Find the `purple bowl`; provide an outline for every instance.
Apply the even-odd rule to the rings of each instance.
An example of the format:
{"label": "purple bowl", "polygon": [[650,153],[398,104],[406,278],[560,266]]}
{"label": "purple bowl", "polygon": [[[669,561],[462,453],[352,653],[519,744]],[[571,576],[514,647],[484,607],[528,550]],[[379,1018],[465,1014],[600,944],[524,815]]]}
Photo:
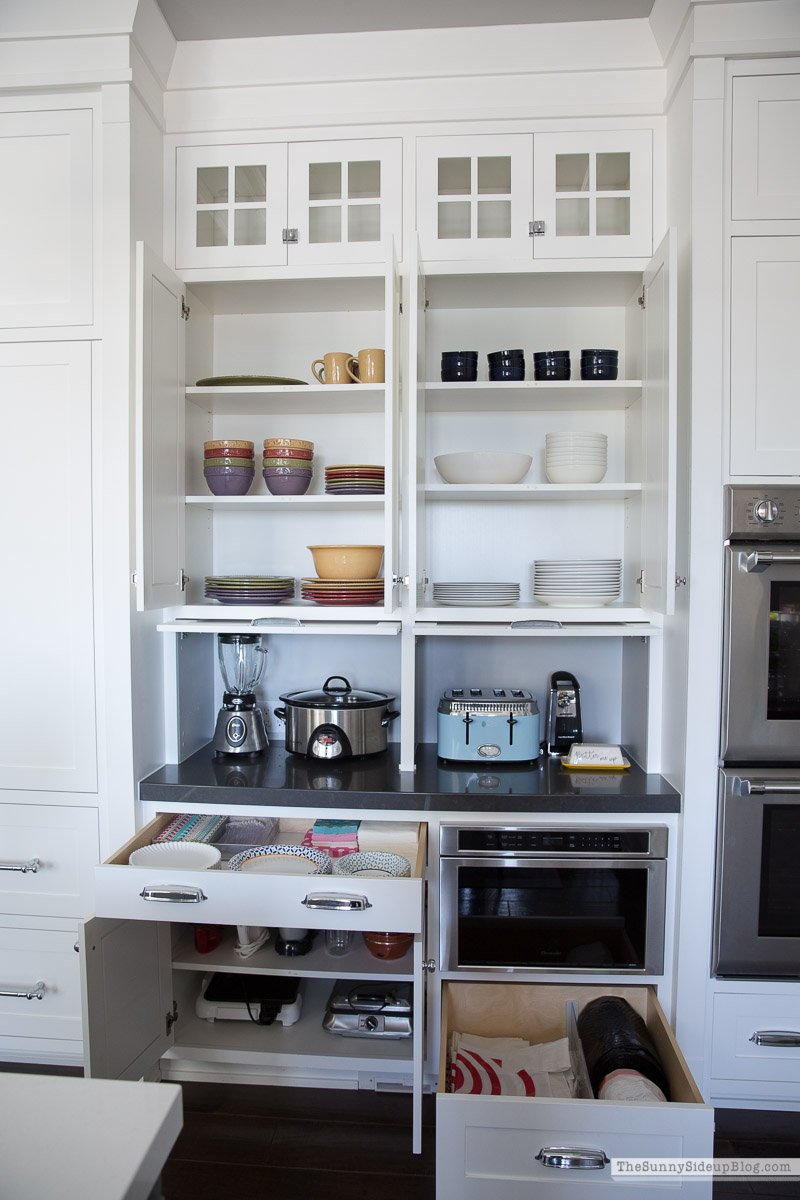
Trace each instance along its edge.
{"label": "purple bowl", "polygon": [[284,475],[268,476],[265,469],[264,474],[267,490],[274,495],[284,495],[289,496],[306,494],[311,481],[310,473],[305,477]]}
{"label": "purple bowl", "polygon": [[206,481],[210,491],[216,496],[242,496],[247,494],[253,482],[254,472],[244,475],[209,476]]}
{"label": "purple bowl", "polygon": [[249,475],[252,478],[255,474],[255,467],[245,467],[220,465],[218,466],[204,468],[204,474],[206,478],[218,477],[239,476]]}
{"label": "purple bowl", "polygon": [[312,468],[298,467],[284,467],[273,467],[261,468],[265,478],[270,477],[287,477],[306,478],[310,479],[313,473]]}

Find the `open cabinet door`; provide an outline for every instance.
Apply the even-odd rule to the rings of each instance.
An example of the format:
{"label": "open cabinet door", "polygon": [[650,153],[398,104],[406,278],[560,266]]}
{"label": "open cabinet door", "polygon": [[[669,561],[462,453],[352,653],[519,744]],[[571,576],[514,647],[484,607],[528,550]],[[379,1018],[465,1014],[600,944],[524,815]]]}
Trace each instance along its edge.
{"label": "open cabinet door", "polygon": [[80,950],[83,973],[83,1026],[85,1073],[87,1077],[151,1080],[158,1077],[158,1062],[174,1041],[171,963],[171,928],[170,923],[94,918],[83,924],[80,933]]}
{"label": "open cabinet door", "polygon": [[399,584],[392,582],[402,574],[401,563],[400,525],[401,483],[403,476],[403,457],[400,433],[401,383],[400,363],[401,357],[400,334],[400,277],[394,240],[389,238],[387,249],[387,266],[385,288],[385,311],[386,385],[388,402],[384,423],[384,455],[386,495],[390,506],[388,543],[384,558],[384,573],[391,572],[390,592],[393,610],[400,605]]}
{"label": "open cabinet door", "polygon": [[642,608],[667,615],[674,613],[675,591],[677,405],[677,254],[675,231],[668,231],[644,273],[642,438],[643,448],[642,477]]}
{"label": "open cabinet door", "polygon": [[136,594],[139,611],[182,604],[184,583],[185,489],[184,431],[185,408],[185,320],[188,312],[184,299],[185,285],[142,242],[136,246],[136,351],[135,360],[137,538]]}

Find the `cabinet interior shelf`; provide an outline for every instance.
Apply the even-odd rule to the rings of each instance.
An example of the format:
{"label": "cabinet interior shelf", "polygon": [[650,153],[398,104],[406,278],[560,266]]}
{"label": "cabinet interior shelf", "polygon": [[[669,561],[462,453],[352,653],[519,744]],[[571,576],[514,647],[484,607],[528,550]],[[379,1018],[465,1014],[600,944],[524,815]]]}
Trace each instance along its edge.
{"label": "cabinet interior shelf", "polygon": [[379,510],[383,508],[385,498],[384,494],[360,496],[340,496],[325,494],[320,495],[284,496],[266,494],[238,497],[217,497],[209,494],[186,496],[185,503],[190,506],[198,506],[210,509],[232,512],[251,512],[261,510],[279,509],[282,513],[289,510],[298,511],[348,511]]}
{"label": "cabinet interior shelf", "polygon": [[[418,610],[413,631],[417,634],[434,633],[461,636],[543,636],[647,636],[660,626],[658,616],[629,606],[598,608],[560,608],[542,605],[527,605],[523,602],[516,606],[500,606],[489,609],[437,605],[432,603]],[[519,626],[518,622],[545,623]]]}
{"label": "cabinet interior shelf", "polygon": [[291,411],[297,414],[363,413],[383,411],[386,389],[385,384],[354,384],[348,385],[310,385],[215,387],[186,387],[186,398],[199,408],[211,414],[261,415],[274,413],[287,414],[287,402],[291,402]]}
{"label": "cabinet interior shelf", "polygon": [[449,501],[472,500],[488,501],[574,499],[611,500],[623,499],[642,492],[641,483],[623,484],[610,483],[590,484],[523,484],[510,485],[494,484],[456,484],[430,485],[425,488],[426,498],[431,501]]}
{"label": "cabinet interior shelf", "polygon": [[[226,615],[215,609],[213,617],[209,615],[209,606],[198,605],[165,609],[163,622],[157,625],[157,631],[175,633],[242,633],[322,635],[397,636],[401,628],[400,622],[377,620],[374,614],[359,621],[345,619],[333,623],[329,613],[320,615],[318,619],[302,609],[302,620],[298,619],[296,624],[270,624],[269,618],[264,616],[264,610],[249,606],[230,606],[246,610],[249,616],[241,612]],[[275,615],[278,622],[286,619],[286,615],[282,612]],[[258,620],[264,620],[266,624],[253,624]]]}
{"label": "cabinet interior shelf", "polygon": [[192,930],[180,929],[174,949],[172,965],[174,970],[275,975],[332,979],[352,977],[354,981],[374,978],[396,981],[413,981],[413,957],[410,951],[401,959],[388,961],[377,958],[366,949],[358,932],[354,935],[353,947],[347,955],[337,957],[329,955],[325,949],[325,931],[319,932],[309,953],[299,958],[289,958],[277,954],[272,938],[249,958],[244,959],[235,954],[235,938],[232,932],[225,935],[220,946],[210,953],[200,953],[195,949]]}
{"label": "cabinet interior shelf", "polygon": [[642,380],[624,380],[620,381],[556,381],[552,382],[520,381],[456,383],[431,382],[425,384],[425,406],[428,412],[504,410],[510,411],[549,410],[554,408],[571,411],[620,411],[631,407],[642,394]]}

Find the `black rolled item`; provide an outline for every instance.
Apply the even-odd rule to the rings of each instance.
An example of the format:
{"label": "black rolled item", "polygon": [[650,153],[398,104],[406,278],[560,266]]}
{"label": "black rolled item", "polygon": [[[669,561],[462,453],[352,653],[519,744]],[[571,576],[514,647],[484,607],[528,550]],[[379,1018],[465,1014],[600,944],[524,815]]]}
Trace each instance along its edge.
{"label": "black rolled item", "polygon": [[577,1025],[593,1093],[597,1097],[603,1081],[611,1072],[622,1069],[637,1071],[649,1079],[670,1099],[669,1084],[654,1043],[644,1022],[627,1001],[618,996],[603,996],[589,1002],[578,1016]]}

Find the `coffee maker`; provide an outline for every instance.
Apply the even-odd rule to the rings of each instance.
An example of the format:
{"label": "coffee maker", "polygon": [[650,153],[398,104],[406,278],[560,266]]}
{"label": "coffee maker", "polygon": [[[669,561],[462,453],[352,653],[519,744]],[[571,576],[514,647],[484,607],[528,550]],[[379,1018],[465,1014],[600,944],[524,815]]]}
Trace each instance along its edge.
{"label": "coffee maker", "polygon": [[215,755],[259,755],[269,744],[263,714],[256,701],[255,688],[263,673],[267,651],[261,644],[261,637],[256,634],[222,633],[218,635],[218,659],[226,690],[223,695],[223,704],[218,715],[213,743]]}

